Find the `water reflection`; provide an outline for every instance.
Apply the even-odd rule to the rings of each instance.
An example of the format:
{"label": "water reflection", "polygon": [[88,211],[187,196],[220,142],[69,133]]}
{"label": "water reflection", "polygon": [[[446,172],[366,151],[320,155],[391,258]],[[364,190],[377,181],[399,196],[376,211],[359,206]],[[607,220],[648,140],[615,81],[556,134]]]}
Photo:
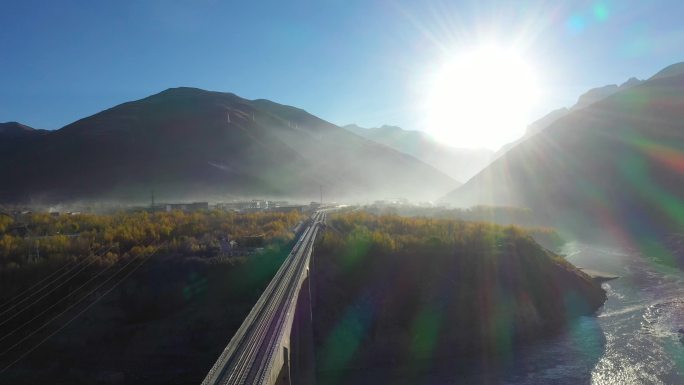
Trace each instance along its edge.
{"label": "water reflection", "polygon": [[684,367],[682,363],[684,356],[684,348],[678,341],[677,329],[684,324],[684,277],[680,271],[655,265],[638,255],[575,244],[568,247],[574,251],[568,259],[576,265],[608,270],[623,277],[603,285],[608,294],[608,300],[598,316],[597,320],[606,338],[605,351],[591,372],[591,383],[600,385],[609,384],[684,384]]}

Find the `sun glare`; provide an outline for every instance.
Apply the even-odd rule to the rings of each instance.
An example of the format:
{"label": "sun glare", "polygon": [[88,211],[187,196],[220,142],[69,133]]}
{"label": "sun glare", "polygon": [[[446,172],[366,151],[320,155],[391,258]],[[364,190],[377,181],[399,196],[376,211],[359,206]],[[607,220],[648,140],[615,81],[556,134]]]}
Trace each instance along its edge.
{"label": "sun glare", "polygon": [[503,145],[520,137],[529,123],[531,110],[537,101],[539,94],[534,72],[520,56],[511,50],[493,46],[487,46],[453,56],[432,76],[425,108],[427,113],[426,130],[439,140],[458,147],[499,149]]}

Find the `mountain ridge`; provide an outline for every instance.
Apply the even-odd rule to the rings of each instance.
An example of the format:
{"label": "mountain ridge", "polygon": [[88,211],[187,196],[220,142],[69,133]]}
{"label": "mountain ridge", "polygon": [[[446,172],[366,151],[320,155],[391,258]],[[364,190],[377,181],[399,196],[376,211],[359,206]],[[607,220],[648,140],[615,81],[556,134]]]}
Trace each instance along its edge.
{"label": "mountain ridge", "polygon": [[599,87],[592,88],[579,96],[577,102],[569,108],[563,107],[553,110],[530,124],[529,124],[525,133],[521,138],[505,145],[499,150],[495,154],[497,158],[531,136],[545,129],[559,119],[571,112],[586,107],[603,99],[617,92],[625,90],[632,87],[637,86],[645,81],[632,77],[626,81],[619,85],[615,84],[611,84]]}
{"label": "mountain ridge", "polygon": [[554,122],[547,128],[531,136],[510,150],[462,186],[446,196],[444,200],[462,206],[481,204],[522,206],[530,208],[550,224],[559,226],[577,236],[589,238],[608,233],[615,237],[649,237],[662,240],[671,234],[682,231],[684,223],[684,206],[679,202],[684,201],[684,174],[679,162],[684,149],[684,72],[668,77],[657,76],[608,96],[586,107],[572,111]]}
{"label": "mountain ridge", "polygon": [[79,199],[145,200],[152,188],[163,199],[217,198],[254,195],[306,199],[317,198],[320,184],[325,187],[330,198],[343,197],[378,198],[402,193],[413,199],[435,199],[441,190],[447,191],[457,185],[452,179],[428,165],[408,155],[363,140],[343,129],[297,108],[261,99],[252,101],[232,94],[178,86],[138,100],[122,103],[45,134],[28,144],[13,142],[13,151],[0,157],[0,170],[13,182],[0,187],[0,201],[57,201]]}

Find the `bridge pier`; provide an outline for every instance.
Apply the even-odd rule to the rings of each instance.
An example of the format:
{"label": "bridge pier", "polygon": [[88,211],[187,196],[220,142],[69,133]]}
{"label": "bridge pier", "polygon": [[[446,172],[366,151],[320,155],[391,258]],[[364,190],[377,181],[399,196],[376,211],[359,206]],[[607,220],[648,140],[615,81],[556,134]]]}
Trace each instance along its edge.
{"label": "bridge pier", "polygon": [[292,385],[297,383],[292,381],[290,366],[290,355],[288,347],[282,347],[283,361],[283,365],[277,378],[275,385]]}
{"label": "bridge pier", "polygon": [[310,271],[307,269],[307,277],[303,280],[296,306],[291,329],[289,334],[289,338],[283,341],[282,350],[282,366],[279,371],[276,380],[272,383],[275,385],[315,385],[315,361],[312,316],[311,289]]}
{"label": "bridge pier", "polygon": [[315,359],[312,316],[311,289],[311,280],[310,269],[307,272],[307,278],[303,281],[296,307],[290,338],[290,344],[291,348],[290,357],[290,369],[292,384],[301,385],[315,385]]}

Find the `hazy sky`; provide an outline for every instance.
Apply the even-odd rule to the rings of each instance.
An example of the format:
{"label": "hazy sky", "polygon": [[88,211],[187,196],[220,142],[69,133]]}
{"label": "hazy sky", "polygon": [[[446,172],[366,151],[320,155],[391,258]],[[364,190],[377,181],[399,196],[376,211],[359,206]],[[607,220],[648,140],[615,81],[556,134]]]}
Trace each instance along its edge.
{"label": "hazy sky", "polygon": [[416,129],[421,128],[421,99],[425,93],[425,79],[445,56],[466,46],[474,46],[487,41],[514,47],[535,69],[543,94],[533,114],[535,118],[552,109],[573,104],[579,94],[590,87],[622,82],[632,76],[643,78],[672,63],[684,60],[684,2],[678,1],[430,1],[363,1],[333,0],[299,1],[287,0],[234,2],[217,0],[58,1],[0,0],[0,121],[16,120],[38,128],[54,129],[124,101],[138,99],[170,87],[189,86],[236,93],[247,98],[264,98],[300,107],[337,124],[357,123],[366,126],[393,124]]}

